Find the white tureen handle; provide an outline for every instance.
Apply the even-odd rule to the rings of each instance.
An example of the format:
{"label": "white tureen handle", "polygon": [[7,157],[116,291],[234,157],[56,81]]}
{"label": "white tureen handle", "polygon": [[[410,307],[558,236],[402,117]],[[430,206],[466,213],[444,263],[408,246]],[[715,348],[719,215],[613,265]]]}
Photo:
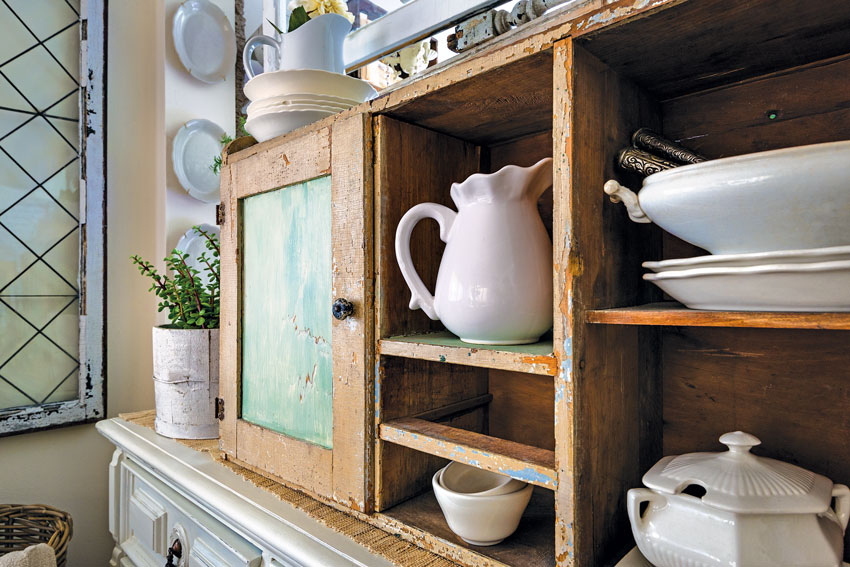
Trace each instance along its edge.
{"label": "white tureen handle", "polygon": [[627,510],[631,524],[636,531],[642,533],[646,530],[646,520],[641,515],[640,511],[641,505],[645,502],[650,502],[660,500],[667,501],[664,497],[646,488],[638,488],[634,489],[630,489],[627,494]]}
{"label": "white tureen handle", "polygon": [[639,223],[651,223],[651,220],[641,208],[639,202],[638,195],[615,180],[610,180],[605,183],[604,188],[605,193],[609,195],[611,201],[615,203],[621,202],[626,206],[629,217],[632,221]]}
{"label": "white tureen handle", "polygon": [[834,484],[832,492],[832,496],[835,500],[835,512],[843,531],[846,531],[850,517],[850,489],[848,486],[840,484]]}

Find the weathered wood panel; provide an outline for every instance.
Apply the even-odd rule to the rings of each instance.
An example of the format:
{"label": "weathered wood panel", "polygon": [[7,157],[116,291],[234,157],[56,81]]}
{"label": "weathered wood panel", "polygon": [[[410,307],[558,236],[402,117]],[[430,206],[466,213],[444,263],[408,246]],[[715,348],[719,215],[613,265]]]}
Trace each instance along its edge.
{"label": "weathered wood panel", "polygon": [[465,343],[448,331],[414,335],[390,337],[379,341],[380,354],[488,368],[493,368],[547,375],[555,375],[557,368],[551,341],[542,341],[531,345],[503,346],[473,345]]}
{"label": "weathered wood panel", "polygon": [[415,418],[402,418],[383,423],[379,431],[381,439],[434,455],[512,477],[525,482],[552,489],[556,488],[557,482],[554,470],[555,457],[552,451],[526,445]]}
{"label": "weathered wood panel", "polygon": [[[723,0],[674,1],[649,16],[637,17],[625,25],[604,27],[606,15],[623,9],[633,10],[635,2],[628,0],[614,3],[583,19],[589,25],[573,24],[578,33],[590,29],[592,33],[580,37],[581,43],[600,59],[663,99],[700,91],[797,65],[850,52],[850,36],[847,32],[847,23],[850,19],[850,4],[844,0],[801,1],[751,0],[744,2],[730,2]],[[600,24],[601,29],[591,30]]]}
{"label": "weathered wood panel", "polygon": [[554,508],[551,490],[535,487],[516,532],[499,544],[485,547],[470,546],[450,530],[439,507],[433,492],[428,492],[395,506],[383,514],[376,515],[382,528],[447,557],[462,565],[473,565],[477,567],[554,567],[554,541],[551,528],[554,522]]}
{"label": "weathered wood panel", "polygon": [[333,427],[334,437],[333,472],[333,498],[355,510],[371,512],[374,481],[372,456],[374,444],[374,392],[373,387],[374,349],[373,272],[372,159],[371,115],[357,115],[335,122],[332,143],[332,240],[333,262],[332,299],[345,298],[354,305],[354,313],[343,321],[330,318],[331,302],[321,307],[332,322],[333,346]]}
{"label": "weathered wood panel", "polygon": [[544,110],[551,107],[552,95],[552,78],[551,51],[543,51],[521,59],[507,62],[501,66],[436,91],[424,93],[413,101],[393,109],[388,113],[395,118],[478,144],[488,144],[511,139],[551,129],[551,115]]}
{"label": "weathered wood panel", "polygon": [[489,390],[493,397],[488,409],[489,419],[489,434],[495,437],[550,450],[555,449],[554,424],[554,395],[553,380],[551,376],[537,375],[505,370],[490,370],[489,375]]}
{"label": "weathered wood panel", "polygon": [[224,217],[220,235],[220,266],[221,288],[220,311],[220,365],[219,395],[224,405],[224,415],[219,425],[220,449],[230,457],[235,457],[237,453],[237,424],[241,402],[241,317],[238,312],[241,299],[240,279],[241,263],[238,256],[240,223],[239,219],[239,202],[233,189],[232,166],[225,162],[221,170],[221,207]]}
{"label": "weathered wood panel", "polygon": [[586,316],[587,322],[601,324],[675,326],[774,328],[841,330],[850,330],[850,313],[815,313],[720,311],[710,311],[689,309],[676,302],[658,302],[632,307],[587,311]]}
{"label": "weathered wood panel", "polygon": [[332,447],[333,417],[332,344],[330,306],[333,300],[331,286],[332,265],[331,240],[331,178],[327,176],[243,199],[242,283],[242,399],[241,414],[243,419],[297,439],[305,440],[328,448]]}
{"label": "weathered wood panel", "polygon": [[717,158],[786,147],[847,139],[850,128],[850,55],[843,55],[704,92],[677,98],[666,102],[662,106],[665,135],[682,141],[682,143],[711,158]]}
{"label": "weathered wood panel", "polygon": [[[419,414],[482,396],[487,394],[488,370],[472,367],[429,362],[413,359],[382,356],[376,372],[375,399],[375,423]],[[428,454],[385,442],[378,436],[376,442],[376,510],[383,510],[430,488],[431,476],[446,461]],[[445,425],[485,433],[487,428],[486,409],[481,408],[449,420]]]}
{"label": "weathered wood panel", "polygon": [[562,368],[556,380],[556,455],[558,459],[559,490],[555,497],[558,510],[557,553],[559,564],[581,566],[603,565],[631,544],[625,506],[625,491],[631,483],[639,487],[643,460],[660,457],[660,401],[656,395],[655,367],[646,360],[654,352],[635,328],[587,326],[586,309],[632,305],[646,301],[652,291],[641,285],[640,258],[652,257],[660,247],[659,233],[650,227],[635,225],[608,203],[601,188],[606,179],[615,176],[613,156],[639,126],[659,127],[660,111],[649,96],[570,40],[556,46],[555,213],[556,318],[554,344]]}
{"label": "weathered wood panel", "polygon": [[[432,321],[422,310],[409,310],[410,292],[400,272],[395,255],[395,235],[399,220],[412,207],[423,202],[434,202],[454,208],[450,195],[451,183],[463,181],[470,175],[479,171],[480,148],[472,144],[383,116],[375,117],[375,134],[376,156],[375,179],[376,219],[375,227],[376,273],[376,310],[378,338],[444,329],[440,321]],[[433,291],[444,245],[441,241],[436,223],[421,222],[414,229],[411,240],[411,254],[418,273],[429,290]]]}

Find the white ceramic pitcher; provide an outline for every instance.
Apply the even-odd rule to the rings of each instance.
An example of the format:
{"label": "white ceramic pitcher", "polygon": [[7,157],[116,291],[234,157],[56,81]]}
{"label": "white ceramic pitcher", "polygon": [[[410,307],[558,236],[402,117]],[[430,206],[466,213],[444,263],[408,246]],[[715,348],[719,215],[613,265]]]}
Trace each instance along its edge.
{"label": "white ceramic pitcher", "polygon": [[[396,232],[395,250],[400,269],[412,293],[410,309],[420,308],[432,319],[441,320],[447,329],[468,343],[501,345],[534,343],[553,325],[552,244],[537,210],[537,202],[544,191],[552,185],[551,158],[544,158],[531,167],[506,166],[492,174],[474,174],[462,183],[452,184],[451,196],[458,209],[457,213],[445,206],[433,203],[424,203],[414,206],[402,217]],[[410,254],[410,239],[415,223],[425,218],[433,218],[440,224],[440,239],[447,243],[440,265],[435,292],[432,296],[416,272]]]}
{"label": "white ceramic pitcher", "polygon": [[262,35],[255,36],[247,41],[243,50],[243,64],[248,80],[255,76],[251,64],[251,60],[254,50],[260,45],[265,45],[275,49],[276,68],[265,71],[282,70],[315,69],[344,74],[345,69],[343,53],[343,42],[352,24],[344,17],[338,14],[323,14],[308,21],[293,31],[283,34],[280,41],[268,36]]}

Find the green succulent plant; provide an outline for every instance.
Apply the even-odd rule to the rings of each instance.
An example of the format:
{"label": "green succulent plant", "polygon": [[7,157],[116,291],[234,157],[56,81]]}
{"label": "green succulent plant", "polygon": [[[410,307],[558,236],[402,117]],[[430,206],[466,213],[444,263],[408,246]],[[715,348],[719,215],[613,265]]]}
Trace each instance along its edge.
{"label": "green succulent plant", "polygon": [[208,283],[202,273],[187,264],[189,254],[176,249],[164,259],[166,266],[173,276],[159,274],[154,266],[137,255],[131,256],[131,261],[142,275],[151,279],[152,284],[149,290],[154,292],[160,300],[157,311],[168,310],[168,316],[172,327],[184,329],[210,329],[219,327],[220,311],[220,245],[217,237],[196,225],[193,230],[205,238],[206,251],[197,258],[207,268],[203,271],[209,274]]}

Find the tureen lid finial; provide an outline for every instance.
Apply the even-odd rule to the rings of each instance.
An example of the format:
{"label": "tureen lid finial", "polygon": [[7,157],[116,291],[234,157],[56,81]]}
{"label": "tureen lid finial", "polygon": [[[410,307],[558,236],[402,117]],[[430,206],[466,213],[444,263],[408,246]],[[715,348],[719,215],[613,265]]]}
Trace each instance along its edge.
{"label": "tureen lid finial", "polygon": [[732,453],[749,453],[750,449],[755,446],[761,444],[760,439],[753,435],[742,431],[736,431],[734,432],[726,433],[719,438],[719,441],[727,446]]}

